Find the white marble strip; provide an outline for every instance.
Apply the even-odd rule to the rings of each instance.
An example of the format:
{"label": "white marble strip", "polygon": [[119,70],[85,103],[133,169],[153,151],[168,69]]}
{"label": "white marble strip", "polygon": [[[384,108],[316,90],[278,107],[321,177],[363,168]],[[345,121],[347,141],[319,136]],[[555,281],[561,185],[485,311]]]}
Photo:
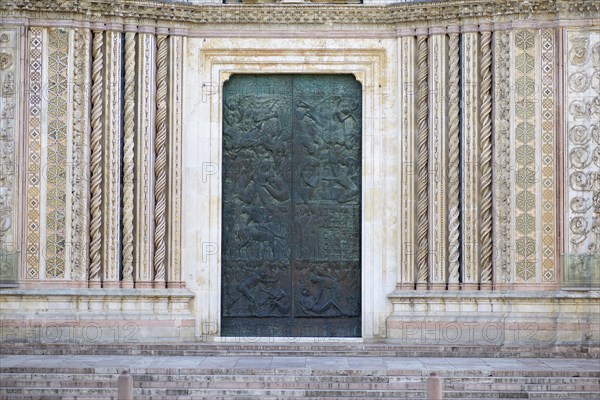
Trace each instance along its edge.
{"label": "white marble strip", "polygon": [[155,117],[155,58],[156,48],[154,35],[149,33],[138,33],[137,66],[136,118],[135,137],[135,200],[136,204],[135,217],[135,253],[134,257],[135,263],[135,287],[139,288],[152,287],[153,225],[153,162],[155,127],[154,121]]}
{"label": "white marble strip", "polygon": [[67,106],[66,129],[66,167],[65,198],[65,222],[64,237],[67,242],[65,247],[64,276],[64,280],[73,280],[73,267],[72,246],[74,245],[72,232],[73,228],[72,224],[74,211],[73,206],[73,199],[74,183],[73,179],[74,151],[73,135],[74,127],[74,93],[76,89],[74,75],[75,30],[71,29],[68,32],[67,74],[66,72],[67,80],[71,84],[67,86],[67,91],[66,95],[68,107]]}
{"label": "white marble strip", "polygon": [[493,190],[495,204],[494,233],[494,280],[496,288],[510,284],[514,259],[510,238],[513,236],[511,218],[512,210],[511,205],[514,201],[514,196],[511,187],[511,161],[510,157],[511,139],[510,129],[511,105],[510,73],[511,69],[510,56],[511,51],[510,40],[510,32],[494,32],[494,99],[493,103],[495,120],[493,125],[494,143],[494,177]]}
{"label": "white marble strip", "polygon": [[182,106],[183,52],[184,38],[176,36],[169,36],[169,82],[168,117],[169,135],[168,192],[167,257],[167,288],[178,288],[184,286],[181,268],[181,218],[182,180]]}
{"label": "white marble strip", "polygon": [[445,33],[430,34],[429,41],[429,88],[430,92],[429,99],[429,233],[429,289],[442,290],[446,289],[447,265],[447,211],[448,207],[447,186],[447,173],[448,169],[447,152],[448,143],[447,118],[447,85],[446,81],[447,73],[447,41]]}
{"label": "white marble strip", "polygon": [[104,70],[105,74],[104,111],[104,124],[103,187],[103,287],[118,287],[120,276],[120,229],[121,151],[122,118],[121,113],[121,32],[106,31],[105,36],[105,59]]}
{"label": "white marble strip", "polygon": [[46,280],[46,245],[45,245],[47,234],[47,212],[47,193],[48,183],[47,174],[48,142],[48,127],[47,123],[48,119],[48,46],[48,29],[42,29],[42,55],[41,82],[42,86],[41,93],[41,108],[40,129],[41,135],[39,160],[41,168],[40,181],[40,193],[39,212],[40,216],[39,227],[40,238],[39,245],[39,280]]}
{"label": "white marble strip", "polygon": [[416,211],[415,204],[415,137],[416,119],[415,110],[415,60],[415,36],[407,36],[399,39],[399,52],[398,61],[399,69],[398,92],[400,97],[399,102],[398,122],[401,145],[400,150],[402,158],[401,179],[399,198],[401,203],[401,230],[399,254],[401,258],[398,288],[407,290],[414,289],[415,281],[415,215]]}
{"label": "white marble strip", "polygon": [[90,44],[90,29],[79,29],[74,31],[73,98],[73,152],[72,175],[73,183],[72,196],[71,271],[72,281],[87,282],[87,272],[89,237],[88,215],[89,203],[89,143],[90,129],[89,125],[90,89],[90,67],[91,63]]}
{"label": "white marble strip", "polygon": [[477,289],[479,276],[478,266],[479,262],[479,245],[478,241],[479,233],[478,221],[479,193],[479,106],[478,102],[479,96],[479,83],[478,36],[477,27],[463,27],[462,44],[462,139],[462,211],[462,281],[464,289]]}

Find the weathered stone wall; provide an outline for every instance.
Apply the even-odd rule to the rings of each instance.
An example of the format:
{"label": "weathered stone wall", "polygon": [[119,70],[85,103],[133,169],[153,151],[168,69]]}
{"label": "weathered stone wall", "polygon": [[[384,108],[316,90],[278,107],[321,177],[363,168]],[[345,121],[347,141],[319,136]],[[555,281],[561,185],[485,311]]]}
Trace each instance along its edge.
{"label": "weathered stone wall", "polygon": [[600,338],[598,319],[599,139],[599,5],[592,1],[483,2],[478,0],[420,4],[313,6],[291,5],[169,5],[125,0],[118,2],[25,1],[3,2],[0,34],[1,134],[0,219],[2,281],[20,288],[2,291],[2,326],[17,328],[38,324],[83,321],[105,327],[124,317],[138,325],[141,339],[219,335],[220,308],[221,86],[234,73],[353,73],[363,85],[363,165],[362,270],[363,336],[430,343],[421,334],[437,324],[475,323],[477,342],[484,342],[489,327],[534,323],[539,343],[597,343]]}

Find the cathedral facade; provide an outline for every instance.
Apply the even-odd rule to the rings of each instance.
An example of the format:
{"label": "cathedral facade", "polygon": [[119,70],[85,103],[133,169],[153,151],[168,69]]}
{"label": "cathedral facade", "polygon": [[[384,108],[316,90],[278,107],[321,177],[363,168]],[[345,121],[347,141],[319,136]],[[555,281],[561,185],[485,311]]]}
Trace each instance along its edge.
{"label": "cathedral facade", "polygon": [[411,344],[469,344],[598,347],[600,334],[600,3],[588,0],[377,2],[244,2],[238,3],[146,1],[11,0],[0,3],[0,140],[1,340],[94,342],[228,340],[261,337],[352,337],[356,340],[387,340]]}

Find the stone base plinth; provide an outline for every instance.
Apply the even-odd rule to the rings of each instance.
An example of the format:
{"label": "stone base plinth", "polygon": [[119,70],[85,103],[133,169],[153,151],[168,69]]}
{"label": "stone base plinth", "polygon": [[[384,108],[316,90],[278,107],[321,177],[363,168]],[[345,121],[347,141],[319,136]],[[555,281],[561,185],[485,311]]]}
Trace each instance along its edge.
{"label": "stone base plinth", "polygon": [[600,292],[575,292],[553,291],[520,293],[511,291],[501,291],[487,292],[475,291],[443,292],[395,291],[387,297],[393,305],[393,312],[387,319],[387,338],[411,345],[436,345],[545,346],[580,346],[600,350]]}
{"label": "stone base plinth", "polygon": [[106,343],[130,343],[159,341],[188,340],[195,337],[195,320],[193,314],[193,294],[186,289],[119,289],[45,289],[23,290],[2,290],[0,300],[0,342],[14,342],[79,343],[83,344]]}

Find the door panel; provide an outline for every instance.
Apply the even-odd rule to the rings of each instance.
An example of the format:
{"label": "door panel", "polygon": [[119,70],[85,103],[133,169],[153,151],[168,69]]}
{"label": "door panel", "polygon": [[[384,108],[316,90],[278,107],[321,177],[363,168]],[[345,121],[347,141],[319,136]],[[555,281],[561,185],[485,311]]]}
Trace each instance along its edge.
{"label": "door panel", "polygon": [[223,114],[222,334],[228,336],[360,336],[361,117],[361,85],[350,75],[235,75],[224,85]]}

